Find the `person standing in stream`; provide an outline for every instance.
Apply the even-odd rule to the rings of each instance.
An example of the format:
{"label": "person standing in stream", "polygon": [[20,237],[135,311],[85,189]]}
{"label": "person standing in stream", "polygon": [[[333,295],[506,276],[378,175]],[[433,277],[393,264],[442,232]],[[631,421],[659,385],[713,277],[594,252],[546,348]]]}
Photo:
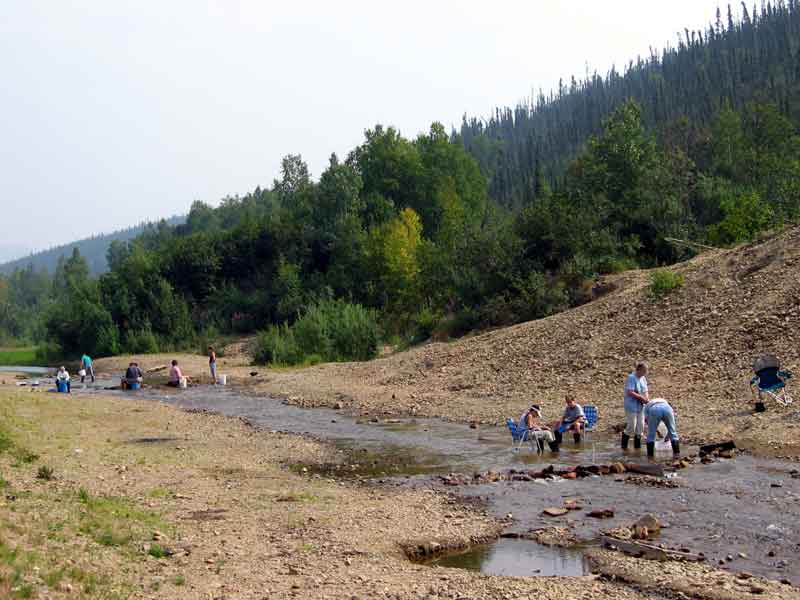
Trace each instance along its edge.
{"label": "person standing in stream", "polygon": [[216,385],[217,381],[217,364],[216,366],[217,359],[215,351],[212,346],[208,346],[209,367],[213,384]]}
{"label": "person standing in stream", "polygon": [[91,382],[94,383],[95,381],[95,375],[93,369],[93,363],[91,357],[84,353],[81,359],[81,369],[86,372],[81,376],[81,383],[84,383],[86,375],[91,377]]}
{"label": "person standing in stream", "polygon": [[626,419],[626,428],[621,437],[621,448],[627,450],[630,437],[634,436],[634,448],[641,449],[641,439],[644,428],[644,406],[649,400],[648,383],[646,377],[648,368],[646,363],[639,362],[632,373],[627,377],[624,388],[624,408]]}

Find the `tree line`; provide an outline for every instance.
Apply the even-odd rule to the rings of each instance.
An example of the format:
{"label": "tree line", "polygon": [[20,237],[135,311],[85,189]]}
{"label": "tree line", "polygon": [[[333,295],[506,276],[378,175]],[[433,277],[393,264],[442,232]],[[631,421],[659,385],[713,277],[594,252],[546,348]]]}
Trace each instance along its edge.
{"label": "tree line", "polygon": [[[690,55],[716,56],[711,47],[726,47],[740,65],[730,94],[709,105],[706,94],[686,94],[683,111],[656,97],[629,92],[616,106],[598,101],[598,88],[587,84],[543,102],[540,110],[557,113],[578,100],[602,122],[599,130],[580,141],[570,161],[566,151],[558,174],[550,176],[542,160],[501,157],[488,166],[465,137],[449,135],[441,124],[410,140],[392,128],[377,126],[341,161],[335,154],[316,180],[300,156],[285,156],[278,180],[243,196],[225,198],[217,208],[196,201],[183,225],[155,225],[132,241],[111,243],[107,257],[110,270],[95,279],[78,251],[61,260],[52,281],[29,269],[0,279],[0,330],[12,337],[27,336],[49,341],[65,354],[139,353],[195,347],[222,334],[261,332],[255,354],[265,362],[361,359],[375,355],[379,339],[405,344],[538,318],[591,300],[596,276],[630,268],[666,265],[691,256],[691,249],[669,242],[673,237],[719,246],[735,244],[796,219],[800,210],[800,145],[792,105],[783,85],[765,86],[766,101],[746,100],[754,89],[743,75],[754,54],[771,56],[770,72],[786,72],[797,51],[780,56],[769,50],[792,38],[795,3],[766,5],[760,17],[713,27],[714,34],[692,37],[657,61],[611,80],[630,86],[635,72],[648,80],[670,60],[679,61]],[[498,167],[507,169],[509,183],[534,190],[513,201],[496,190]],[[554,119],[549,139],[569,140],[576,130]],[[677,98],[682,94],[662,77],[664,98]],[[528,184],[515,165],[532,169]],[[768,26],[781,41],[765,41]],[[521,131],[515,120],[508,131],[512,137]],[[684,72],[685,87],[696,79]]]}

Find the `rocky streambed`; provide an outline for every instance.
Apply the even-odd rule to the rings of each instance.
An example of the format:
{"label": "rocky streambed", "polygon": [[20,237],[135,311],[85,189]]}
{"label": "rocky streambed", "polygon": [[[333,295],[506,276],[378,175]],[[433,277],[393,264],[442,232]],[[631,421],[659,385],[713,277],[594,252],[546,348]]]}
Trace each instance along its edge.
{"label": "rocky streambed", "polygon": [[326,464],[290,464],[290,468],[312,475],[360,480],[367,485],[420,487],[446,490],[462,501],[480,505],[504,525],[504,538],[492,545],[463,549],[458,555],[442,558],[440,546],[421,550],[416,558],[434,559],[434,564],[481,570],[488,573],[524,575],[573,575],[586,570],[585,551],[608,537],[621,539],[644,514],[653,514],[660,523],[659,531],[648,534],[648,544],[697,556],[717,568],[800,585],[800,566],[796,560],[800,539],[800,476],[793,463],[755,458],[726,449],[700,459],[697,448],[686,448],[686,458],[676,462],[668,451],[658,455],[654,464],[638,451],[621,452],[614,440],[590,436],[582,446],[565,445],[560,454],[535,454],[528,450],[512,452],[508,434],[500,428],[453,423],[434,419],[390,419],[380,415],[349,415],[340,410],[297,408],[277,399],[251,396],[232,388],[199,387],[181,391],[146,390],[135,397],[165,402],[187,410],[215,412],[244,419],[255,427],[325,440],[337,446],[339,459]]}

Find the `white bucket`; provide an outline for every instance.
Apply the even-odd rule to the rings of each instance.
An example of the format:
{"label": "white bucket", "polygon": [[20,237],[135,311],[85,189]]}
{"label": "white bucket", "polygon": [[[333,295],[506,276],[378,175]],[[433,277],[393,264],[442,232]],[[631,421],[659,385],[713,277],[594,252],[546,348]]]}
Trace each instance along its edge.
{"label": "white bucket", "polygon": [[223,386],[227,384],[227,376],[226,374],[222,374],[218,376],[218,384]]}
{"label": "white bucket", "polygon": [[182,389],[186,389],[188,386],[188,382],[187,377],[184,376],[180,378],[179,383],[179,387]]}

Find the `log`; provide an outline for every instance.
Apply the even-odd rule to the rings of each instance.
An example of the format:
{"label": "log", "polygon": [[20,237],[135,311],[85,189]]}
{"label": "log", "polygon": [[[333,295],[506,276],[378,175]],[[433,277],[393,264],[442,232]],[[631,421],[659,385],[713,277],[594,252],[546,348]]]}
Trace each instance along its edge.
{"label": "log", "polygon": [[645,475],[660,477],[664,477],[664,467],[660,464],[645,464],[627,463],[624,465],[627,472]]}
{"label": "log", "polygon": [[159,366],[153,367],[146,370],[143,372],[149,374],[154,373],[165,370],[169,367],[166,365],[161,365]]}
{"label": "log", "polygon": [[616,549],[624,553],[649,560],[665,561],[668,560],[679,560],[693,562],[701,562],[705,560],[704,555],[678,550],[667,549],[657,546],[638,541],[622,540],[603,535],[601,539],[602,547]]}
{"label": "log", "polygon": [[729,440],[724,442],[718,443],[707,444],[700,447],[699,452],[700,458],[705,456],[714,453],[715,451],[736,450],[736,445],[733,440]]}

